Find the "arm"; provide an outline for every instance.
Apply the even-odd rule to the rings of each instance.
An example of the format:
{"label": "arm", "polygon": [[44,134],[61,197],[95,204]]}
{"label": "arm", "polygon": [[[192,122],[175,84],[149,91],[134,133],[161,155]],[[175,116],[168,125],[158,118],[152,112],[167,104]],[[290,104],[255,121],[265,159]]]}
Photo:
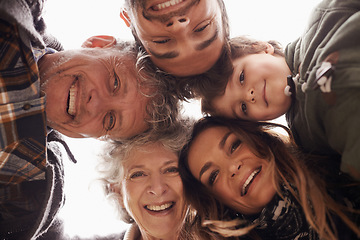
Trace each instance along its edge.
{"label": "arm", "polygon": [[1,152],[0,157],[0,184],[19,183],[25,180],[38,179],[43,175],[46,160],[45,156],[46,136],[45,103],[45,98],[40,96],[40,86],[37,67],[31,49],[26,46],[19,37],[19,31],[16,24],[13,24],[6,21],[0,20],[0,29],[1,33],[0,42],[0,48],[1,52],[0,61],[0,93],[1,95],[0,102]]}

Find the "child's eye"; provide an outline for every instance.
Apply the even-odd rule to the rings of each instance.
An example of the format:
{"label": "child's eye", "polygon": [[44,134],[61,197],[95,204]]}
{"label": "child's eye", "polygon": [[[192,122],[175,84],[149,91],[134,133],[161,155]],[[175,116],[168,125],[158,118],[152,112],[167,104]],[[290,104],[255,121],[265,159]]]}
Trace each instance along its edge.
{"label": "child's eye", "polygon": [[213,186],[214,183],[219,173],[219,170],[216,170],[212,172],[211,173],[208,180],[208,184],[211,186]]}
{"label": "child's eye", "polygon": [[242,71],[239,77],[240,84],[243,85],[244,83],[245,78],[244,75],[244,71]]}
{"label": "child's eye", "polygon": [[241,103],[241,109],[244,114],[247,114],[247,107],[246,103]]}
{"label": "child's eye", "polygon": [[230,153],[233,153],[241,144],[241,140],[239,139],[237,139],[231,144],[230,149]]}

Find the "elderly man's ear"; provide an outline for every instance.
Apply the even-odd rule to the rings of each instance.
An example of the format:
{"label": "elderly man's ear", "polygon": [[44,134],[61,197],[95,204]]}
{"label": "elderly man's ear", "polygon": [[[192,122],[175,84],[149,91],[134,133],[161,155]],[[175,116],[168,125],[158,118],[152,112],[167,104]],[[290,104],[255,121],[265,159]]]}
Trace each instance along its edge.
{"label": "elderly man's ear", "polygon": [[89,38],[83,43],[81,47],[86,48],[109,48],[115,45],[116,43],[116,38],[112,36],[102,35],[98,35],[100,36],[93,36]]}
{"label": "elderly man's ear", "polygon": [[131,21],[125,8],[121,8],[120,13],[120,18],[123,20],[127,27],[131,27],[130,26]]}

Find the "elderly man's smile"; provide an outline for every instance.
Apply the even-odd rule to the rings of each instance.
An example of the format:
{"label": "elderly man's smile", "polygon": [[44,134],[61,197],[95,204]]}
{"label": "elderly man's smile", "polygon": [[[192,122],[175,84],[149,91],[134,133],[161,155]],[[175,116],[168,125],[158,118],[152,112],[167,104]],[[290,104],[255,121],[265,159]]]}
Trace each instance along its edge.
{"label": "elderly man's smile", "polygon": [[72,85],[71,85],[68,96],[67,107],[67,111],[70,116],[74,118],[75,118],[76,112],[76,102],[78,94],[78,79],[76,79]]}

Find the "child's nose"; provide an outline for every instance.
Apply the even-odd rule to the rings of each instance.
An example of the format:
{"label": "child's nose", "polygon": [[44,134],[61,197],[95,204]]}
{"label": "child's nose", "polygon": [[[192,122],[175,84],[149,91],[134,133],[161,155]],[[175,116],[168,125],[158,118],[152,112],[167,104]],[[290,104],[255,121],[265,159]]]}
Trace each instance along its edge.
{"label": "child's nose", "polygon": [[253,88],[249,89],[247,93],[246,100],[249,102],[254,103],[256,102],[255,97],[255,92]]}

